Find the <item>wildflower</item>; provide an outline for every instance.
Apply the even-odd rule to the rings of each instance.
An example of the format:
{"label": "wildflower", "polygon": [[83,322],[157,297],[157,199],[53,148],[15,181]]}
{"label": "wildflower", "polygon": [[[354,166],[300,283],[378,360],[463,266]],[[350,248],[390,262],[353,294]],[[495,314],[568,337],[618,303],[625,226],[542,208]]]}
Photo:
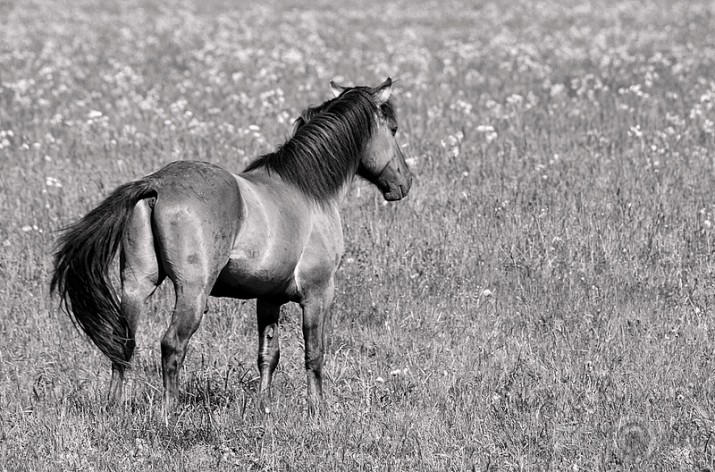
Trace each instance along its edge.
{"label": "wildflower", "polygon": [[285,110],[284,110],[277,115],[277,121],[281,124],[285,124],[289,122],[291,118],[291,116],[289,112]]}
{"label": "wildflower", "polygon": [[565,88],[564,84],[557,84],[551,85],[550,92],[551,97],[556,97],[560,95],[564,92]]}
{"label": "wildflower", "polygon": [[61,188],[62,186],[61,182],[57,179],[58,178],[48,176],[47,178],[46,176],[46,183],[45,181],[46,186],[50,187],[54,187]]}
{"label": "wildflower", "polygon": [[464,136],[462,132],[460,131],[453,135],[449,135],[447,139],[447,141],[450,146],[454,146],[461,142]]}
{"label": "wildflower", "polygon": [[523,98],[521,95],[517,94],[513,94],[508,97],[507,97],[506,101],[509,105],[516,106],[521,105],[523,102]]}
{"label": "wildflower", "polygon": [[181,98],[173,103],[169,106],[170,112],[175,115],[182,113],[185,109],[188,103],[185,99]]}
{"label": "wildflower", "polygon": [[631,126],[628,132],[628,136],[632,137],[641,138],[642,136],[642,132],[640,126],[641,125]]}
{"label": "wildflower", "polygon": [[465,114],[471,114],[473,107],[473,105],[461,99],[457,99],[456,102],[450,105],[450,109],[460,111]]}
{"label": "wildflower", "polygon": [[391,376],[408,375],[412,372],[410,370],[409,368],[405,368],[403,369],[396,369],[391,371],[390,374]]}
{"label": "wildflower", "polygon": [[681,127],[685,126],[685,122],[682,118],[675,114],[670,112],[667,112],[665,117],[667,122],[668,122],[672,125],[677,127]]}
{"label": "wildflower", "polygon": [[11,143],[9,139],[10,138],[14,137],[14,132],[11,130],[0,130],[0,149],[3,149],[8,147],[12,144]]}
{"label": "wildflower", "polygon": [[480,125],[476,127],[476,131],[483,134],[488,144],[489,143],[495,140],[499,136],[493,126],[489,125]]}

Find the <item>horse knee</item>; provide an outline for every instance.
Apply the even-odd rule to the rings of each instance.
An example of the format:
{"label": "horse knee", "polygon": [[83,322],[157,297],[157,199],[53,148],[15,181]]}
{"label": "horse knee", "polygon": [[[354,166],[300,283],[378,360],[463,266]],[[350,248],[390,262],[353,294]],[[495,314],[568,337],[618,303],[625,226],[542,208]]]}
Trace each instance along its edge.
{"label": "horse knee", "polygon": [[177,345],[176,336],[172,332],[167,331],[163,336],[160,343],[162,354],[165,356],[170,353],[174,351]]}
{"label": "horse knee", "polygon": [[310,371],[314,372],[319,375],[321,374],[324,357],[322,350],[319,351],[306,351],[305,358],[305,368]]}

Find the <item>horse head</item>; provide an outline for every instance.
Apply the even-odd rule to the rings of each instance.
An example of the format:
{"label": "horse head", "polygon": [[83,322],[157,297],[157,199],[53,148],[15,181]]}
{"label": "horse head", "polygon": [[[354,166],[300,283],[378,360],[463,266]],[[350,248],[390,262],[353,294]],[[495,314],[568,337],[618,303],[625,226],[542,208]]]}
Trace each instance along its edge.
{"label": "horse head", "polygon": [[375,88],[363,87],[345,87],[331,81],[330,85],[335,98],[315,107],[308,108],[295,120],[293,134],[316,116],[331,108],[334,101],[354,89],[360,89],[369,93],[374,107],[376,129],[359,163],[357,174],[377,186],[387,201],[393,201],[402,199],[408,194],[412,183],[412,175],[406,162],[396,138],[398,126],[395,108],[390,100],[392,81],[389,77],[385,82]]}

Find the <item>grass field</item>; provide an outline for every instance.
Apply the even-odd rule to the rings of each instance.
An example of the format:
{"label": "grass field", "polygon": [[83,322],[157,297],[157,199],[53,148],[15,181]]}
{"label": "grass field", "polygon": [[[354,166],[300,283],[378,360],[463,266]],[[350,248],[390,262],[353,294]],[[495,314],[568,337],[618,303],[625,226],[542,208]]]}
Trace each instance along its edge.
{"label": "grass field", "polygon": [[[390,2],[166,0],[98,1],[0,0],[0,471],[89,470],[393,470],[715,470],[715,321],[711,319],[715,302],[715,4],[710,1],[399,1]],[[326,369],[327,415],[318,421],[307,421],[299,309],[287,305],[282,314],[282,357],[275,381],[275,411],[267,417],[256,412],[256,326],[253,302],[216,300],[192,342],[183,375],[184,398],[167,423],[162,420],[159,339],[171,314],[172,286],[165,283],[150,304],[142,323],[124,406],[104,411],[110,364],[74,327],[48,292],[56,230],[82,216],[118,185],[147,174],[176,159],[205,159],[238,173],[252,157],[274,149],[286,139],[299,110],[330,98],[329,80],[376,86],[388,76],[395,78],[403,142],[416,179],[408,200],[385,206],[378,190],[357,181],[343,208],[347,251],[338,275]]]}

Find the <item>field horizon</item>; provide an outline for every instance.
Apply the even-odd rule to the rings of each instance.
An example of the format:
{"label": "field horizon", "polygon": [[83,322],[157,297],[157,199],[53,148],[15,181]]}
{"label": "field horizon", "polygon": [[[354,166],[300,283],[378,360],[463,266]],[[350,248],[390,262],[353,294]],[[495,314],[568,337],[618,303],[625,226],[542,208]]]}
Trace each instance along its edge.
{"label": "field horizon", "polygon": [[[715,4],[711,1],[640,2],[607,0],[406,2],[343,4],[339,2],[150,0],[53,2],[0,1],[0,471],[123,470],[715,470],[714,231],[715,123]],[[347,250],[337,277],[325,362],[325,417],[307,420],[300,310],[289,303],[281,312],[281,359],[274,381],[274,406],[271,415],[258,414],[255,302],[215,299],[190,343],[177,410],[164,421],[159,341],[172,311],[173,287],[166,281],[145,308],[123,404],[106,409],[110,362],[75,327],[48,290],[58,231],[90,211],[115,188],[179,159],[206,160],[238,174],[253,157],[274,150],[286,140],[300,111],[331,98],[329,81],[375,86],[392,76],[402,144],[416,180],[406,200],[386,205],[376,188],[356,180],[341,210]]]}

